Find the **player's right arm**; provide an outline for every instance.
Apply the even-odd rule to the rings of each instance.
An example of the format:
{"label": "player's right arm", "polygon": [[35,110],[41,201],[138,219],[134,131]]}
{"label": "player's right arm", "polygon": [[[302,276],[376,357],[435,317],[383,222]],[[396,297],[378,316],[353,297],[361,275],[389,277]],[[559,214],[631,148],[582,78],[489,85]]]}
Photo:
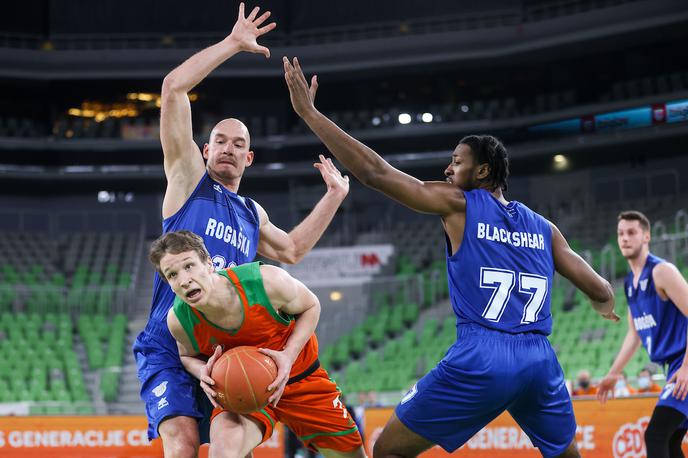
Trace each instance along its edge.
{"label": "player's right arm", "polygon": [[214,406],[218,406],[215,400],[216,393],[211,386],[215,384],[210,376],[212,369],[214,363],[222,353],[222,348],[217,346],[213,355],[209,358],[207,362],[199,358],[199,353],[193,349],[192,343],[178,319],[173,309],[169,309],[167,317],[167,324],[171,334],[176,340],[181,362],[187,371],[200,380],[200,385]]}
{"label": "player's right arm", "polygon": [[269,402],[276,406],[283,392],[289,377],[292,365],[306,344],[314,333],[318,323],[321,309],[318,297],[302,283],[293,277],[286,271],[275,266],[263,265],[260,269],[266,294],[275,310],[296,317],[296,323],[283,349],[278,351],[261,347],[261,352],[273,358],[277,364],[278,370],[277,377],[267,389],[275,389],[270,397]]}
{"label": "player's right arm", "polygon": [[590,265],[571,249],[565,238],[554,224],[550,223],[552,230],[552,252],[556,271],[572,282],[575,286],[586,294],[590,299],[593,307],[603,318],[619,322],[619,318],[614,312],[614,292],[610,283],[594,271]]}
{"label": "player's right arm", "polygon": [[260,9],[256,6],[248,17],[244,17],[244,4],[240,3],[237,21],[230,35],[220,42],[197,53],[167,75],[163,82],[161,96],[160,136],[164,157],[164,168],[168,184],[163,203],[163,218],[170,217],[182,207],[203,175],[205,168],[200,151],[193,139],[190,102],[187,94],[212,71],[225,61],[241,51],[270,55],[268,48],[258,45],[256,40],[260,36],[275,28],[275,22],[258,28],[270,15],[269,11],[255,19]]}
{"label": "player's right arm", "polygon": [[283,60],[285,76],[294,110],[307,124],[339,161],[364,185],[377,190],[404,205],[416,211],[444,216],[459,212],[464,212],[466,204],[462,192],[455,186],[448,183],[435,181],[425,182],[417,179],[393,167],[374,151],[345,132],[315,108],[313,97],[296,57],[292,64],[285,56]]}
{"label": "player's right arm", "polygon": [[598,387],[597,397],[601,403],[605,402],[611,392],[613,397],[614,388],[618,379],[622,374],[624,368],[638,349],[641,344],[641,340],[636,331],[633,323],[631,314],[629,312],[628,317],[628,329],[621,348],[610,369],[607,375],[603,378]]}

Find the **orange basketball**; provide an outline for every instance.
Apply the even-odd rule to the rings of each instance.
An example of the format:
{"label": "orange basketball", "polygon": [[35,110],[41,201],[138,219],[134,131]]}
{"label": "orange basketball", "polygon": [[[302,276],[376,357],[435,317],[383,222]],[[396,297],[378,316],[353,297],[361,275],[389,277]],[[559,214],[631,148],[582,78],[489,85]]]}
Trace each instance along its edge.
{"label": "orange basketball", "polygon": [[257,411],[265,407],[272,392],[266,388],[274,381],[277,375],[277,367],[273,359],[259,351],[257,347],[247,346],[239,346],[231,349],[222,354],[215,363],[212,370],[211,377],[215,382],[213,389],[217,392],[216,400],[221,406],[229,411],[240,414],[245,414]]}

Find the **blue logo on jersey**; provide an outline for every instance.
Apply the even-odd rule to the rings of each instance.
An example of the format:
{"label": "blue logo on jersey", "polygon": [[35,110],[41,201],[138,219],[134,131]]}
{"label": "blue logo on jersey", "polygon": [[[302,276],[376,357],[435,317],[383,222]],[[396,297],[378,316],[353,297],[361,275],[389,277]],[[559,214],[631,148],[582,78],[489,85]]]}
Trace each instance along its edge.
{"label": "blue logo on jersey", "polygon": [[212,257],[212,262],[215,269],[216,270],[220,270],[224,268],[226,264],[226,260],[223,256],[219,255],[216,255]]}

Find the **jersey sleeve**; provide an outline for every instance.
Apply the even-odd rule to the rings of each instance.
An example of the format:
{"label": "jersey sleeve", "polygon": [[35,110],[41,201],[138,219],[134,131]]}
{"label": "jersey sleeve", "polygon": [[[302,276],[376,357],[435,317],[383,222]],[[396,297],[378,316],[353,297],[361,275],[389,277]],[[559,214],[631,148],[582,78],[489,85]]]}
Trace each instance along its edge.
{"label": "jersey sleeve", "polygon": [[265,290],[260,268],[263,262],[253,262],[231,268],[243,286],[249,306],[259,305],[264,307],[277,322],[285,325],[289,325],[293,317],[289,316],[285,317],[276,310],[272,304]]}
{"label": "jersey sleeve", "polygon": [[200,321],[190,308],[190,306],[183,301],[177,296],[174,301],[173,308],[175,314],[191,342],[194,350],[200,353],[199,346],[194,334],[194,327],[201,322]]}

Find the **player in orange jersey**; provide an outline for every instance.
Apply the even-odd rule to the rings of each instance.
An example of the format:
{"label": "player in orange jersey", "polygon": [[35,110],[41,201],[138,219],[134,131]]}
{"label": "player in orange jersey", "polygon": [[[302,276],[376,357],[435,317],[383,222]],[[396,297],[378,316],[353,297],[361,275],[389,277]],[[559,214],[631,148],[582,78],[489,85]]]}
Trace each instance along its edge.
{"label": "player in orange jersey", "polygon": [[[168,328],[178,344],[180,356],[187,371],[199,378],[202,387],[215,406],[210,431],[211,456],[243,457],[271,436],[275,422],[281,421],[297,434],[305,445],[318,451],[328,458],[361,457],[365,456],[359,431],[340,399],[341,392],[318,362],[318,344],[315,332],[321,308],[318,299],[307,287],[280,268],[254,262],[216,272],[202,239],[188,230],[165,234],[152,244],[149,257],[159,273],[170,285],[176,296],[174,305],[168,314]],[[210,375],[213,364],[223,350],[242,345],[261,347],[263,352],[274,359],[278,368],[277,377],[269,389],[275,388],[266,408],[248,415],[238,415],[222,409],[216,402]],[[206,363],[197,356],[210,356]]]}

